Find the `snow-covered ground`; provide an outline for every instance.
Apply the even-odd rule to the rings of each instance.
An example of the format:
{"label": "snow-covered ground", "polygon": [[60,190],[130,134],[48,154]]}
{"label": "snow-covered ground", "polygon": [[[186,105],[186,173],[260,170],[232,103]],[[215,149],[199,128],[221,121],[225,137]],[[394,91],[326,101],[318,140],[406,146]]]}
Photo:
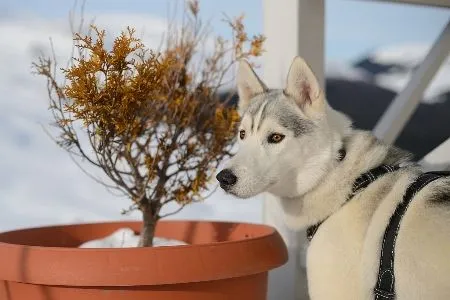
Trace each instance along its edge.
{"label": "snow-covered ground", "polygon": [[[28,18],[11,20],[3,19],[0,24],[0,107],[0,231],[31,226],[125,219],[141,219],[138,211],[124,216],[120,214],[121,210],[129,207],[130,201],[112,194],[81,172],[64,150],[60,149],[46,134],[42,126],[49,128],[50,114],[48,110],[45,79],[31,74],[31,62],[36,59],[41,51],[49,54],[49,36],[53,41],[58,60],[64,63],[70,54],[72,42],[67,20],[56,21]],[[241,220],[251,222],[260,222],[262,214],[260,197],[243,201],[229,196],[218,190],[215,194],[202,203],[192,204],[171,218],[226,220]],[[143,23],[152,22],[153,26],[146,26],[144,41],[151,46],[157,46],[161,35],[165,27],[163,21],[149,16],[133,16],[117,18],[113,15],[99,15],[96,19],[98,24],[108,24],[109,32],[116,34],[127,25],[134,25],[141,29]],[[133,24],[129,24],[128,20],[133,20]]]}

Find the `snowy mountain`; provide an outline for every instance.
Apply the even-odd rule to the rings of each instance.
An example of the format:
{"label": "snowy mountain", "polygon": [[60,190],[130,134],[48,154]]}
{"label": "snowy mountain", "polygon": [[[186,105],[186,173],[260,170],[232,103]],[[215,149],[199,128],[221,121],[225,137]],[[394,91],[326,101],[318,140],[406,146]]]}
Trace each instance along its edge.
{"label": "snowy mountain", "polygon": [[[404,88],[411,77],[412,73],[423,60],[430,49],[430,45],[416,44],[408,44],[404,45],[400,45],[385,47],[377,49],[355,63],[352,67],[353,72],[359,72],[364,79],[374,83],[379,86],[393,91],[397,93]],[[450,55],[442,66],[438,71],[428,87],[424,93],[423,102],[428,103],[435,103],[445,101],[447,95],[450,91]]]}
{"label": "snowy mountain", "polygon": [[[326,69],[327,78],[332,79],[341,79],[371,83],[396,93],[402,91],[411,77],[413,72],[423,60],[430,49],[430,45],[418,44],[403,44],[398,45],[382,47],[370,52],[358,59],[353,63],[338,62],[334,61],[328,62]],[[442,102],[449,98],[450,90],[450,55],[442,66],[438,71],[430,83],[429,87],[424,91],[423,103],[435,103]]]}

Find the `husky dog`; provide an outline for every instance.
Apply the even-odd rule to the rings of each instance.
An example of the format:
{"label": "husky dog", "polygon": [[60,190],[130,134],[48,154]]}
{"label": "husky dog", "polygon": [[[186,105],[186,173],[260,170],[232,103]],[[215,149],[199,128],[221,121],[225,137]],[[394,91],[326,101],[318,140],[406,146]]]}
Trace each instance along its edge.
{"label": "husky dog", "polygon": [[[277,196],[283,208],[286,225],[296,231],[323,222],[308,246],[307,259],[308,288],[311,299],[374,299],[374,287],[377,281],[383,236],[390,219],[408,187],[421,173],[419,166],[410,162],[410,155],[400,149],[384,144],[368,132],[352,129],[350,120],[344,115],[329,106],[314,74],[302,58],[296,57],[291,65],[284,90],[269,90],[245,60],[239,63],[237,81],[241,122],[238,135],[239,150],[217,177],[222,188],[227,192],[241,198],[249,198],[265,191]],[[450,299],[450,177],[442,177],[427,185],[415,194],[402,219],[395,245],[395,296],[397,300],[432,299]],[[352,189],[356,179],[364,173],[380,165],[401,165],[402,167],[384,174],[356,193],[352,194]]]}

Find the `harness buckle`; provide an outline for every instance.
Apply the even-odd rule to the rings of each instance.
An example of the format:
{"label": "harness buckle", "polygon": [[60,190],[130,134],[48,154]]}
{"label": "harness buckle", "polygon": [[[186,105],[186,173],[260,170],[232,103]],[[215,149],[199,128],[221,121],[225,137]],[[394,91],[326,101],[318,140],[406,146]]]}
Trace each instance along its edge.
{"label": "harness buckle", "polygon": [[377,288],[375,288],[374,291],[375,296],[375,300],[393,299],[395,299],[395,293],[390,292]]}

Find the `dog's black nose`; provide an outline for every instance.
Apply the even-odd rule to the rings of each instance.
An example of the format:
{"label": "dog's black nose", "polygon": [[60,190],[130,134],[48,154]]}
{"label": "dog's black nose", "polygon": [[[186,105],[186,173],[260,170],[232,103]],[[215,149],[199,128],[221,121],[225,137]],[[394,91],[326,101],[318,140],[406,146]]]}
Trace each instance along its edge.
{"label": "dog's black nose", "polygon": [[227,187],[233,186],[237,182],[237,178],[230,169],[225,169],[223,170],[217,174],[216,179],[219,181],[222,188]]}

